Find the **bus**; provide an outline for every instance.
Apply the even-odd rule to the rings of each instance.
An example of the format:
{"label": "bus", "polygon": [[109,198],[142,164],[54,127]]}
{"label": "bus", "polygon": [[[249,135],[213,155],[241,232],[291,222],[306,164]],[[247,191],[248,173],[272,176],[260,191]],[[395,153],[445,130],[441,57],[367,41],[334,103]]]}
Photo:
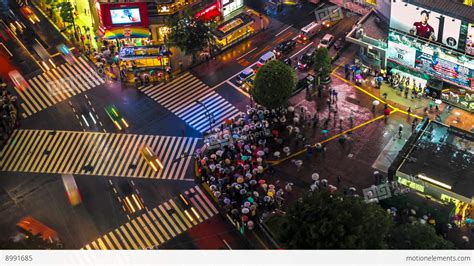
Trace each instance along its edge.
{"label": "bus", "polygon": [[79,191],[73,175],[69,174],[63,174],[62,177],[63,182],[66,192],[68,198],[71,205],[74,206],[78,205],[82,202],[82,198]]}
{"label": "bus", "polygon": [[34,236],[38,236],[45,241],[49,241],[51,243],[60,241],[57,232],[35,219],[30,216],[28,216],[23,218],[17,223],[18,227],[24,230]]}

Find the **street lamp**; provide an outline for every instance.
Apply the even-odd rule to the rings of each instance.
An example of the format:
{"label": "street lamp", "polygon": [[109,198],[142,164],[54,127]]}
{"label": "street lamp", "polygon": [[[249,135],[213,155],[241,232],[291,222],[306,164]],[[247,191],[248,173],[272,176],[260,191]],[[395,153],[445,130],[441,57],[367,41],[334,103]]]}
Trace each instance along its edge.
{"label": "street lamp", "polygon": [[195,102],[200,105],[205,109],[205,116],[208,118],[209,122],[209,130],[212,129],[212,125],[215,121],[213,114],[209,112],[209,111],[205,104],[198,100],[195,101]]}

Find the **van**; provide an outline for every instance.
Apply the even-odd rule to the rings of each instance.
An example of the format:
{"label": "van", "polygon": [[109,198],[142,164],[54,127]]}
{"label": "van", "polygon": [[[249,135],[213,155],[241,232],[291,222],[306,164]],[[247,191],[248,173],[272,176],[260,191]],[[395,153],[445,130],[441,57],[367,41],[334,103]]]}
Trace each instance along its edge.
{"label": "van", "polygon": [[300,33],[297,37],[297,42],[302,43],[307,43],[310,39],[311,38],[319,32],[321,28],[321,25],[317,22],[313,21],[308,25],[302,28]]}
{"label": "van", "polygon": [[238,76],[236,82],[240,85],[244,84],[248,79],[255,75],[255,71],[251,68],[245,68]]}
{"label": "van", "polygon": [[266,63],[272,60],[275,60],[276,58],[275,54],[271,51],[269,51],[260,57],[259,61],[257,63],[257,67],[261,67],[262,66]]}
{"label": "van", "polygon": [[325,48],[329,49],[330,46],[334,43],[335,39],[335,37],[334,36],[330,34],[326,34],[321,40],[319,46],[318,44],[318,49],[321,48]]}

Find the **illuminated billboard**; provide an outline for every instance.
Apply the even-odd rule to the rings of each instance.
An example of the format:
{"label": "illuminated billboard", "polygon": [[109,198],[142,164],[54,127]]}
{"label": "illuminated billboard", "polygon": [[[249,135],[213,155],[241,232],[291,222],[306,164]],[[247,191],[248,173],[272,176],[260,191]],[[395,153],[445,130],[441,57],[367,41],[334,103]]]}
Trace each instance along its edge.
{"label": "illuminated billboard", "polygon": [[397,43],[392,41],[388,41],[388,43],[387,58],[400,64],[411,67],[414,67],[415,63],[416,53],[416,48],[406,45],[399,43]]}
{"label": "illuminated billboard", "polygon": [[141,19],[140,12],[138,7],[134,7],[132,8],[128,8],[110,9],[111,21],[113,25],[122,24],[131,24],[140,23]]}
{"label": "illuminated billboard", "polygon": [[396,1],[391,3],[391,12],[390,27],[405,33],[413,35],[431,41],[441,43],[453,49],[460,50],[464,52],[466,47],[467,28],[467,24],[458,19],[426,9],[401,1]]}
{"label": "illuminated billboard", "polygon": [[416,53],[415,68],[424,72],[437,78],[455,83],[465,87],[471,88],[471,79],[474,74],[474,70],[451,61],[446,59],[440,58],[439,53],[433,53],[431,54],[418,51]]}
{"label": "illuminated billboard", "polygon": [[467,38],[465,51],[467,54],[472,55],[474,56],[474,24],[469,24]]}

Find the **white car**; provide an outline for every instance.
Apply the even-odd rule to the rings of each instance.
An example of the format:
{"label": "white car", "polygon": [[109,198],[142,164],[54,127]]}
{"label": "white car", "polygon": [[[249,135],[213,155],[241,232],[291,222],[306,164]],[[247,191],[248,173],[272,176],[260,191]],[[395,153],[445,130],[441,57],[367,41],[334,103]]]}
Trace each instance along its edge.
{"label": "white car", "polygon": [[327,49],[334,43],[335,39],[335,37],[334,36],[330,34],[326,34],[321,40],[318,46],[318,50],[320,48],[327,48]]}

